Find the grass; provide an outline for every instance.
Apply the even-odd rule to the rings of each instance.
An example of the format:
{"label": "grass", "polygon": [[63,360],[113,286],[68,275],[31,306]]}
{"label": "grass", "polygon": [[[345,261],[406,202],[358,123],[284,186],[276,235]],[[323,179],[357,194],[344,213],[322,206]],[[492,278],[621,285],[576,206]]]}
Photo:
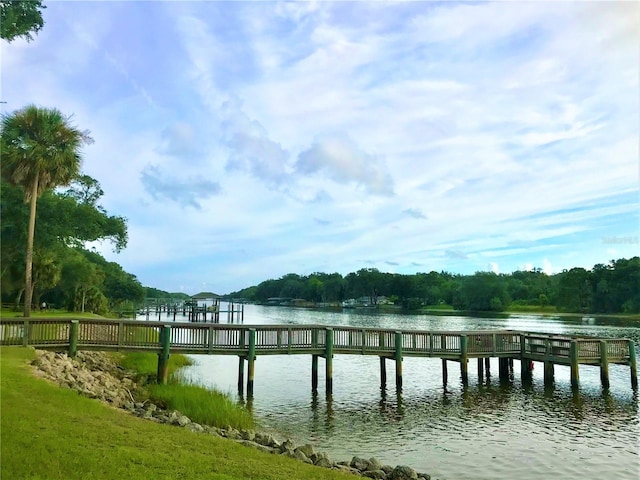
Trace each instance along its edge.
{"label": "grass", "polygon": [[229,426],[238,429],[247,429],[254,428],[254,421],[251,413],[224,394],[195,384],[187,384],[170,382],[166,385],[149,385],[150,397],[153,401],[170,409],[178,410],[186,415],[194,422],[223,428]]}
{"label": "grass", "polygon": [[[134,352],[126,353],[114,354],[116,360],[119,365],[128,370],[132,370],[141,375],[157,375],[158,358],[156,354],[152,353]],[[187,356],[180,354],[171,354],[169,358],[169,374],[172,375],[180,368],[194,364]]]}
{"label": "grass", "polygon": [[227,440],[143,420],[79,395],[72,390],[62,389],[31,375],[28,363],[34,356],[33,350],[19,347],[3,347],[0,351],[0,453],[2,460],[0,467],[0,478],[33,480],[40,479],[123,479],[137,480],[158,479],[273,480],[278,479],[343,480],[356,477],[302,463],[291,459],[259,452]]}
{"label": "grass", "polygon": [[515,312],[519,313],[521,312],[528,313],[549,314],[553,314],[557,313],[557,308],[552,305],[540,306],[542,305],[528,305],[512,304],[507,307],[506,312]]}
{"label": "grass", "polygon": [[[242,406],[234,402],[226,395],[217,391],[184,381],[179,376],[175,375],[179,368],[194,364],[187,356],[179,354],[171,354],[169,361],[169,369],[170,381],[168,385],[150,384],[146,386],[148,397],[155,403],[169,409],[178,410],[195,422],[223,428],[229,426],[238,429],[249,429],[255,426],[252,414]],[[116,355],[116,361],[124,368],[135,371],[140,375],[153,376],[157,373],[157,355],[150,353],[126,353]]]}
{"label": "grass", "polygon": [[[71,318],[69,317],[78,318],[87,318],[91,319],[98,318],[106,318],[100,315],[91,313],[71,312],[61,309],[50,309],[46,310],[31,310],[31,318],[47,318],[56,317]],[[0,310],[0,318],[11,318],[22,317],[23,313],[22,310],[18,311],[12,308],[2,307]]]}

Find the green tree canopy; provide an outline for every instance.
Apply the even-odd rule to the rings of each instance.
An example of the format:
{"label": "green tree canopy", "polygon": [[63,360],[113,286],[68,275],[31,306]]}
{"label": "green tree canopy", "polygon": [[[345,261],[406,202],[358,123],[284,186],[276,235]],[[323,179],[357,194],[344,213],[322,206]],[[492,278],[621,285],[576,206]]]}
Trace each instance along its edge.
{"label": "green tree canopy", "polygon": [[43,108],[30,105],[2,117],[0,143],[2,154],[1,173],[4,180],[23,189],[25,201],[30,203],[26,256],[24,317],[30,317],[33,289],[32,276],[33,254],[37,199],[43,192],[56,187],[68,184],[79,175],[80,163],[80,149],[83,144],[93,142],[87,131],[81,131],[71,124],[71,118],[63,116],[59,110]]}
{"label": "green tree canopy", "polygon": [[32,33],[37,34],[42,28],[44,24],[41,11],[46,8],[40,0],[0,0],[0,37],[10,42],[18,37],[22,37],[29,41],[33,40]]}

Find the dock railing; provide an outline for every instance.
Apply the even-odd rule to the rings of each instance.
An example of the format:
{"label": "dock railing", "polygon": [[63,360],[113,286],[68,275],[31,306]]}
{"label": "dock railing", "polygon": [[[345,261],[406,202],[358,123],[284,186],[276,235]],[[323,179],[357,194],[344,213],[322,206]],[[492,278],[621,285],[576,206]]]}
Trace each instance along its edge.
{"label": "dock railing", "polygon": [[508,361],[515,358],[524,362],[543,361],[552,378],[553,364],[572,365],[572,380],[577,384],[577,367],[579,363],[600,365],[604,372],[610,362],[630,365],[632,370],[632,383],[637,386],[637,370],[634,344],[630,340],[522,332],[510,330],[482,331],[431,331],[316,325],[264,325],[157,322],[109,319],[79,319],[71,318],[0,319],[0,345],[20,345],[52,350],[68,350],[72,355],[78,350],[150,351],[161,354],[169,350],[176,353],[234,355],[254,361],[256,355],[275,354],[308,354],[329,358],[336,354],[376,355],[382,359],[391,358],[399,364],[404,356],[433,357],[461,362],[464,380],[466,376],[466,363],[472,358],[484,359],[495,357]]}

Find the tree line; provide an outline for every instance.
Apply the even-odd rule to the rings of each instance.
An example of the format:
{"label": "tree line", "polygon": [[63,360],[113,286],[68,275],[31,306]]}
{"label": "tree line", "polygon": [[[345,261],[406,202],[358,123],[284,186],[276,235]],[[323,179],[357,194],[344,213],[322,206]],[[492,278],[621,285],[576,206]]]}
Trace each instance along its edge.
{"label": "tree line", "polygon": [[[127,272],[117,263],[108,261],[98,253],[85,247],[85,243],[97,241],[109,242],[117,252],[127,246],[127,233],[126,220],[119,216],[109,215],[99,203],[103,193],[98,181],[86,175],[79,174],[65,190],[46,190],[38,199],[38,207],[36,211],[32,266],[31,303],[37,307],[43,303],[72,311],[103,313],[145,300],[145,290],[135,276]],[[27,230],[25,226],[29,223],[30,209],[24,200],[24,191],[20,186],[10,184],[3,175],[0,193],[2,220],[0,227],[1,294],[3,303],[23,304],[25,300],[25,279]]]}
{"label": "tree line", "polygon": [[456,309],[471,311],[503,311],[514,306],[553,307],[562,312],[591,313],[640,313],[640,256],[627,259],[612,260],[609,264],[597,264],[590,270],[577,267],[548,276],[540,268],[529,271],[517,271],[510,274],[496,274],[492,272],[477,272],[472,275],[461,275],[442,271],[407,275],[382,272],[373,268],[362,269],[344,276],[338,273],[313,273],[307,276],[290,273],[278,279],[269,279],[257,285],[229,294],[229,297],[242,298],[263,304],[273,297],[299,299],[315,303],[333,303],[364,297],[373,305],[382,297],[404,308],[414,310],[424,306],[449,305]]}

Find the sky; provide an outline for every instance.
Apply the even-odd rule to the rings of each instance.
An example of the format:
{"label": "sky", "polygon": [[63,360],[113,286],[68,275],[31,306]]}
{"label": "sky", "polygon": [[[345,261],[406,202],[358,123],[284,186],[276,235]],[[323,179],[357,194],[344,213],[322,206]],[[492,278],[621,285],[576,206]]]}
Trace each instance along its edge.
{"label": "sky", "polygon": [[98,180],[105,192],[101,202],[110,214],[128,218],[128,248],[117,254],[108,242],[91,246],[148,285],[168,291],[228,293],[291,273],[336,272],[345,275],[363,268],[405,274],[443,270],[464,275],[486,270],[501,273],[539,268],[549,273],[640,255],[640,2],[433,2],[425,1],[297,2],[70,2],[45,0],[44,27],[31,43],[21,39],[1,43],[1,109],[6,114],[29,104],[60,109],[79,129],[89,129],[95,142],[82,149],[82,171]]}

